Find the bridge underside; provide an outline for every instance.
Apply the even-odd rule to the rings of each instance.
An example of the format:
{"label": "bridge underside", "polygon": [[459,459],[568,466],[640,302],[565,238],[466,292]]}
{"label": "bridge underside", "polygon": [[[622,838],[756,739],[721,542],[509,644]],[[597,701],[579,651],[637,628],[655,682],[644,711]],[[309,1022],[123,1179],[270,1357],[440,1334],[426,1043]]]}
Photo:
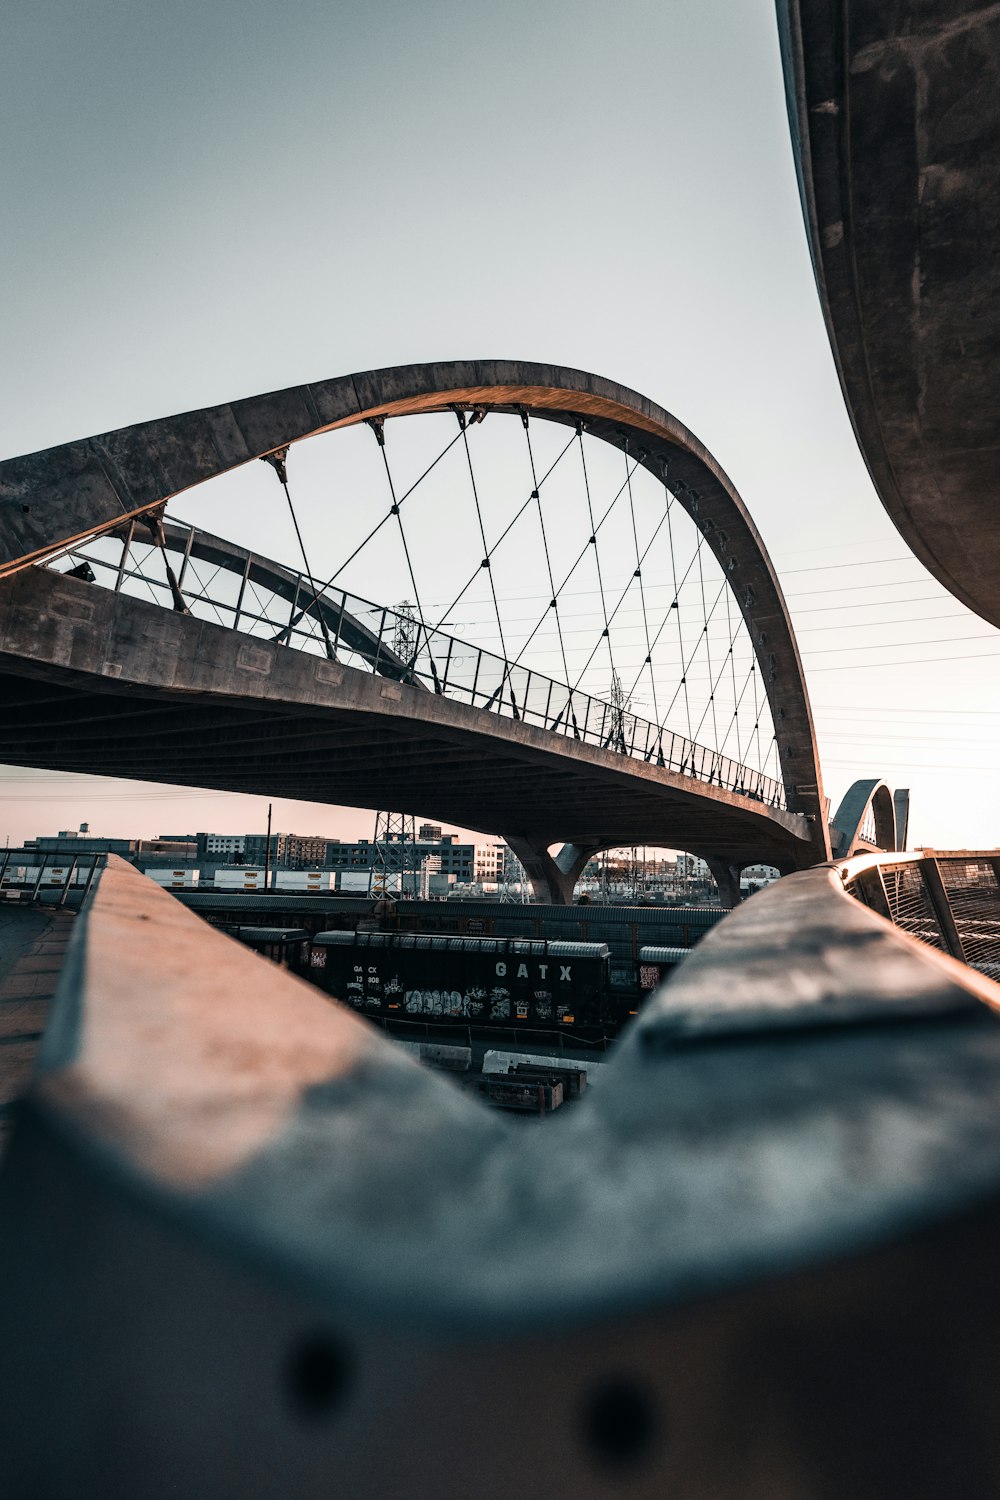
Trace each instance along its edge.
{"label": "bridge underside", "polygon": [[848,409],[880,498],[909,547],[946,588],[989,622],[1000,626],[1000,551],[993,545],[999,496],[996,415],[1000,385],[1000,261],[995,252],[1000,222],[1000,8],[932,0],[901,6],[866,0],[778,0],[793,143],[820,297]]}
{"label": "bridge underside", "polygon": [[815,860],[807,819],[678,774],[329,662],[40,570],[30,568],[5,586],[0,624],[0,759],[14,764],[344,805],[396,807],[466,827],[529,840],[537,847],[566,842],[594,849],[635,842],[666,845],[738,864],[764,860],[790,870]]}

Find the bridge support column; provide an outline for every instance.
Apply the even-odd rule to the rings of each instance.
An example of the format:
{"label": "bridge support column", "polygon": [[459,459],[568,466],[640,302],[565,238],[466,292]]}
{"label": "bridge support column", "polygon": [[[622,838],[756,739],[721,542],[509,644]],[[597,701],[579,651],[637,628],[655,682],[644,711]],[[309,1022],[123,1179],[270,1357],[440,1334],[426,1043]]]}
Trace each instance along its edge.
{"label": "bridge support column", "polygon": [[554,858],[546,847],[525,836],[507,835],[505,840],[523,866],[530,881],[537,900],[557,905],[572,904],[574,887],[587,862],[602,846],[565,844]]}
{"label": "bridge support column", "polygon": [[740,902],[740,877],[743,864],[705,856],[705,861],[713,878],[718,886],[721,906],[733,909]]}

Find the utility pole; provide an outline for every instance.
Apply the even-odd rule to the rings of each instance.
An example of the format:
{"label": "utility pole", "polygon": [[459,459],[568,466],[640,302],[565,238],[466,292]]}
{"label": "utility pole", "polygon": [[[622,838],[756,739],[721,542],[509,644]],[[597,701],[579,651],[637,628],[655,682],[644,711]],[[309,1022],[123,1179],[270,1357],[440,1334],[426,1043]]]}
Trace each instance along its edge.
{"label": "utility pole", "polygon": [[[373,843],[374,847],[369,880],[369,895],[375,897],[402,896],[404,892],[408,845],[412,852],[414,869],[416,858],[415,820],[412,814],[384,810],[377,813]],[[413,663],[417,650],[419,625],[415,608],[408,600],[396,606],[391,642],[394,655],[408,666]]]}
{"label": "utility pole", "polygon": [[269,803],[268,807],[267,828],[267,832],[265,848],[265,872],[264,888],[266,892],[270,887],[271,845],[272,814],[273,804]]}

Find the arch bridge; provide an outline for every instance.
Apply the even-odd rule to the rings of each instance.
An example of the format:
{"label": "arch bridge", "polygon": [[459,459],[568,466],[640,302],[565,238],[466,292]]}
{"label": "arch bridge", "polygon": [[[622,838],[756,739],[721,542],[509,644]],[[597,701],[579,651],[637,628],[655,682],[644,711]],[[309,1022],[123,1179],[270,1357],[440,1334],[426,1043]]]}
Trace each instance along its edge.
{"label": "arch bridge", "polygon": [[[832,847],[808,694],[787,608],[772,564],[742,500],[716,460],[678,420],[637,393],[585,372],[510,361],[411,366],[348,376],[129,428],[0,464],[0,680],[7,709],[0,733],[0,757],[13,763],[360,806],[388,806],[503,835],[520,855],[539,894],[565,901],[585,860],[600,849],[628,843],[666,844],[702,855],[732,897],[743,865],[764,861],[786,871],[829,859]],[[210,522],[234,503],[238,518],[254,515],[272,543],[283,525],[300,566],[274,561],[263,548],[221,539]],[[195,523],[174,516],[178,496],[201,508]]]}

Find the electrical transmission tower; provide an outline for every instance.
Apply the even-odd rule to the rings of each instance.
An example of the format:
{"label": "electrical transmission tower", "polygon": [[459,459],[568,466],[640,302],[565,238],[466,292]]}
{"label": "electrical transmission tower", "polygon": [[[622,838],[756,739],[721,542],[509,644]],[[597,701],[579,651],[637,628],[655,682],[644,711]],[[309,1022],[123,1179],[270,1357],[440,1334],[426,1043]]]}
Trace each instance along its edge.
{"label": "electrical transmission tower", "polygon": [[611,713],[608,733],[605,740],[605,748],[611,748],[625,753],[628,747],[627,722],[631,706],[631,698],[626,694],[620,677],[617,670],[612,669],[610,700]]}
{"label": "electrical transmission tower", "polygon": [[520,862],[509,847],[504,845],[503,863],[498,884],[498,901],[508,904],[528,904],[530,897],[526,873]]}
{"label": "electrical transmission tower", "polygon": [[[412,814],[390,811],[379,811],[376,817],[373,856],[369,880],[369,895],[376,897],[399,897],[404,894],[405,874],[409,866],[416,870],[415,818]],[[394,654],[409,667],[413,662],[417,649],[419,627],[415,608],[408,600],[396,605],[396,619],[392,628],[391,643]]]}

